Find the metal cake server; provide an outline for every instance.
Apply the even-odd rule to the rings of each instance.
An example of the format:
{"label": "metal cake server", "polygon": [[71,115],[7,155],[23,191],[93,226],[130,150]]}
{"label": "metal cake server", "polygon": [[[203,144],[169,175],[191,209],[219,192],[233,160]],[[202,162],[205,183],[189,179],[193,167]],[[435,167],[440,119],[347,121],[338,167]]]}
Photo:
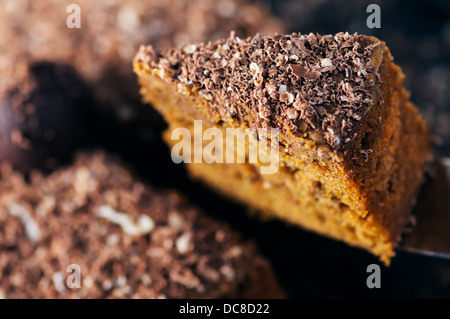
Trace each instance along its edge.
{"label": "metal cake server", "polygon": [[433,177],[426,182],[421,191],[414,212],[416,219],[416,224],[410,233],[404,235],[401,243],[399,249],[411,252],[444,258],[450,258],[450,158],[442,158],[433,162]]}

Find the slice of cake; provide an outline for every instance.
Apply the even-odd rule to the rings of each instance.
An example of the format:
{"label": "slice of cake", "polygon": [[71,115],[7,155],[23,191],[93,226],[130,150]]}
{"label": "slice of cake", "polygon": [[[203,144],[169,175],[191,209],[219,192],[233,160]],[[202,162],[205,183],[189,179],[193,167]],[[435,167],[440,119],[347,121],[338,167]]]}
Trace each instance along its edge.
{"label": "slice of cake", "polygon": [[[404,75],[396,65],[385,43],[373,37],[355,34],[341,33],[334,35],[297,34],[253,37],[243,40],[232,34],[228,39],[206,44],[194,44],[157,53],[151,46],[141,47],[134,60],[134,68],[139,77],[143,97],[161,112],[169,124],[166,140],[188,165],[191,175],[208,183],[218,190],[262,212],[265,216],[277,217],[311,230],[368,250],[388,264],[404,227],[408,222],[423,175],[424,164],[430,157],[430,136],[425,122],[409,99],[409,95],[403,87]],[[212,132],[220,132],[225,137],[229,128],[239,129],[238,140],[244,136],[246,143],[234,149],[235,163],[219,158],[234,152],[228,143],[217,142],[211,147]],[[267,159],[260,157],[255,161],[254,150],[261,150],[262,145],[279,159],[275,170],[263,172]],[[192,135],[192,147],[179,151],[180,135]],[[256,140],[257,148],[252,147]]]}
{"label": "slice of cake", "polygon": [[11,170],[6,164],[1,164],[0,193],[0,298],[243,298],[274,298],[283,296],[268,262],[260,255],[252,243],[242,241],[239,235],[227,226],[208,217],[198,209],[188,204],[174,192],[157,191],[139,181],[116,160],[100,152],[92,154],[80,154],[72,166],[56,171],[47,177],[35,173],[28,183],[21,174]]}

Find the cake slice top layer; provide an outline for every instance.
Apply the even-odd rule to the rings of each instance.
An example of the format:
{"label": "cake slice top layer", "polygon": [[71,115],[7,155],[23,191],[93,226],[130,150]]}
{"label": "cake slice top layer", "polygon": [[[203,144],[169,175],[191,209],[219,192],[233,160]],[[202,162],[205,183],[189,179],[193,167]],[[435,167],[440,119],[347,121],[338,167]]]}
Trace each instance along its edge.
{"label": "cake slice top layer", "polygon": [[[280,128],[284,133],[288,131],[295,135],[309,138],[320,144],[328,145],[331,149],[342,150],[356,138],[358,125],[371,108],[382,101],[377,91],[380,81],[378,70],[383,58],[384,43],[375,38],[356,34],[340,33],[334,35],[300,34],[265,36],[257,36],[241,40],[232,33],[229,38],[212,43],[191,44],[183,47],[157,52],[151,46],[141,47],[135,59],[135,67],[138,73],[145,72],[158,75],[168,81],[182,84],[202,95],[211,104],[213,109],[225,120],[237,120],[240,124],[245,123],[254,128]],[[253,114],[254,121],[248,121],[249,113]]]}

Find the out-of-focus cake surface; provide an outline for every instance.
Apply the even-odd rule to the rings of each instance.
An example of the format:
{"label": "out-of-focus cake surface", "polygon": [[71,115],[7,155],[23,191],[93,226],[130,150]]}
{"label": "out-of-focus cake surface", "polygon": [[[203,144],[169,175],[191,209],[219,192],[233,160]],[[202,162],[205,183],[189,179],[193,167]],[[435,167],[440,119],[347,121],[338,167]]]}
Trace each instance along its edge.
{"label": "out-of-focus cake surface", "polygon": [[[137,81],[130,62],[141,43],[150,43],[159,49],[194,41],[208,41],[217,39],[235,30],[243,37],[259,32],[263,33],[282,32],[284,27],[270,12],[267,5],[259,1],[247,0],[153,0],[149,1],[133,0],[124,2],[107,0],[53,1],[4,0],[1,4],[0,19],[0,112],[7,113],[5,122],[12,118],[13,108],[27,110],[27,114],[13,119],[14,132],[0,130],[0,149],[12,150],[15,154],[0,153],[0,161],[7,160],[23,171],[34,168],[54,169],[60,157],[66,158],[74,155],[66,149],[75,149],[79,143],[68,142],[58,150],[47,146],[57,144],[61,137],[71,139],[64,130],[71,132],[90,131],[91,138],[83,144],[91,143],[124,154],[131,154],[129,140],[154,147],[164,124],[157,112],[141,103]],[[63,80],[61,75],[56,76],[58,84],[46,84],[42,86],[60,86],[60,92],[34,92],[33,101],[29,102],[30,88],[33,84],[33,69],[37,63],[51,63],[63,68],[71,68],[88,87],[95,103],[86,103],[75,98],[69,101],[61,99],[61,95],[75,96],[81,89],[71,81]],[[39,115],[42,109],[54,117],[46,116],[52,121],[60,124],[61,130],[49,128],[46,134],[46,143],[38,143],[35,136],[30,137],[30,126],[43,126],[43,121],[37,124],[36,119],[28,121],[34,111]],[[70,114],[72,105],[79,110],[71,122],[58,113]],[[31,145],[27,148],[17,146],[19,137],[22,145]],[[89,115],[82,114],[81,109],[90,109]],[[37,99],[44,108],[33,105]],[[84,118],[81,123],[75,120],[80,117]],[[12,160],[13,155],[16,159],[20,155],[19,161]],[[74,23],[79,21],[79,29]]]}
{"label": "out-of-focus cake surface", "polygon": [[[249,0],[223,0],[219,1],[197,0],[159,0],[145,1],[135,0],[123,2],[103,0],[95,1],[81,0],[76,2],[80,15],[80,28],[68,28],[67,20],[75,22],[73,1],[36,1],[6,0],[2,2],[0,33],[0,72],[17,61],[47,61],[70,64],[91,85],[103,107],[111,109],[123,120],[129,120],[135,116],[139,105],[139,98],[137,84],[130,63],[140,43],[151,43],[160,49],[195,41],[217,40],[235,29],[241,36],[248,36],[256,32],[269,33],[283,31],[283,26],[269,11],[263,4]],[[0,81],[0,93],[4,84],[15,85],[3,77]]]}
{"label": "out-of-focus cake surface", "polygon": [[[266,216],[275,216],[370,251],[388,264],[404,227],[408,223],[417,192],[423,178],[424,163],[430,158],[430,137],[425,122],[408,100],[410,96],[403,87],[404,76],[384,43],[373,37],[343,33],[323,36],[313,34],[305,35],[295,34],[289,35],[259,36],[242,40],[233,34],[227,39],[208,44],[193,44],[161,52],[156,51],[151,47],[142,47],[135,58],[135,70],[139,76],[144,98],[158,109],[168,121],[167,141],[172,145],[178,142],[170,140],[170,132],[177,127],[185,127],[195,136],[194,120],[203,120],[203,132],[210,127],[220,128],[224,137],[226,128],[259,129],[278,129],[280,134],[279,147],[280,170],[271,175],[260,174],[259,164],[211,164],[201,163],[189,164],[188,168],[193,175],[207,182],[226,194],[262,211]],[[225,146],[219,152],[225,153]]]}
{"label": "out-of-focus cake surface", "polygon": [[[47,177],[33,172],[30,182],[26,182],[21,174],[11,170],[8,165],[1,165],[0,194],[0,296],[6,298],[225,298],[271,298],[282,297],[282,292],[267,261],[259,254],[253,244],[243,242],[238,235],[227,226],[206,216],[174,192],[157,191],[139,181],[115,159],[100,152],[92,154],[80,154],[72,166],[57,171]],[[80,287],[68,286],[66,280],[75,285],[77,279],[73,275],[76,269],[80,270]]]}

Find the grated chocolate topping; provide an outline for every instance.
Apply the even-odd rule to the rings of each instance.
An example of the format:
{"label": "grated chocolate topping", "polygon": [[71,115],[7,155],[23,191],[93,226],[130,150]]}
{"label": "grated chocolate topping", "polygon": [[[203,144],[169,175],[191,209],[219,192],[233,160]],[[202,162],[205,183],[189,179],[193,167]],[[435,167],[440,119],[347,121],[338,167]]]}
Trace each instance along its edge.
{"label": "grated chocolate topping", "polygon": [[335,35],[300,34],[265,36],[258,35],[241,40],[232,33],[228,39],[206,44],[194,44],[161,52],[155,52],[151,46],[142,47],[135,60],[145,68],[155,68],[165,71],[158,74],[168,74],[171,81],[181,82],[189,87],[198,89],[199,93],[212,103],[222,116],[242,120],[246,117],[245,105],[258,116],[254,125],[258,127],[288,129],[295,135],[303,135],[312,131],[319,132],[325,142],[333,149],[342,149],[356,137],[356,128],[373,103],[372,91],[380,82],[379,75],[371,60],[374,48],[382,43],[358,34],[339,33]]}

